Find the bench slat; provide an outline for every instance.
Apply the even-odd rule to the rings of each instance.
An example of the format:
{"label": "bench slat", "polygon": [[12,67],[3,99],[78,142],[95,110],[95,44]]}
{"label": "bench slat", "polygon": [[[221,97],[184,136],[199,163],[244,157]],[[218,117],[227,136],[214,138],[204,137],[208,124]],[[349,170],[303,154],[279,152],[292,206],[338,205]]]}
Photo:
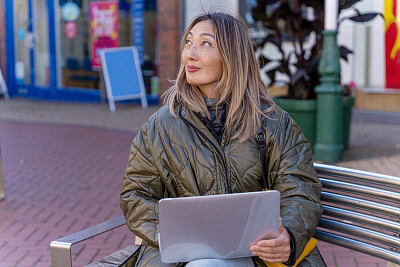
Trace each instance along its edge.
{"label": "bench slat", "polygon": [[367,254],[373,256],[384,259],[397,264],[400,264],[400,254],[393,251],[369,244],[352,239],[342,236],[335,234],[333,234],[323,231],[317,229],[314,235],[316,239],[323,241],[336,245],[347,248]]}
{"label": "bench slat", "polygon": [[345,220],[353,221],[371,226],[379,228],[383,230],[392,231],[399,231],[400,227],[400,223],[393,221],[357,212],[341,208],[325,205],[323,207],[323,215],[338,218]]}
{"label": "bench slat", "polygon": [[337,194],[329,192],[321,192],[321,200],[331,203],[339,204],[351,207],[356,207],[360,209],[368,210],[369,211],[378,213],[393,217],[400,218],[400,208],[392,206],[371,201]]}
{"label": "bench slat", "polygon": [[348,178],[355,179],[361,181],[366,182],[398,188],[400,189],[400,177],[398,177],[369,172],[358,170],[340,167],[315,163],[314,166],[318,173],[318,175],[329,175],[336,178]]}
{"label": "bench slat", "polygon": [[369,229],[356,226],[330,219],[325,218],[321,218],[318,226],[324,228],[335,231],[339,231],[339,232],[355,236],[376,242],[385,245],[400,248],[400,238],[375,231]]}
{"label": "bench slat", "polygon": [[337,190],[342,190],[348,192],[354,193],[360,195],[365,195],[370,197],[386,199],[386,200],[398,203],[400,203],[400,193],[395,192],[367,186],[354,184],[350,183],[323,178],[320,178],[324,188],[332,189]]}

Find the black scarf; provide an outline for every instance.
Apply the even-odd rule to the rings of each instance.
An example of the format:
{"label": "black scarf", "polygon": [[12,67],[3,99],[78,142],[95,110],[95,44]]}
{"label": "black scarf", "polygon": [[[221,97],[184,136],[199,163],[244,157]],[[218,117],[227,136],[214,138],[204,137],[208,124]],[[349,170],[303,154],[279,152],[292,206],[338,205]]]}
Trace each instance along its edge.
{"label": "black scarf", "polygon": [[204,98],[205,100],[206,105],[210,114],[210,119],[202,116],[199,114],[197,114],[198,116],[203,122],[211,132],[218,141],[220,144],[222,139],[226,117],[226,106],[225,102],[221,103],[217,106],[218,99],[208,98]]}

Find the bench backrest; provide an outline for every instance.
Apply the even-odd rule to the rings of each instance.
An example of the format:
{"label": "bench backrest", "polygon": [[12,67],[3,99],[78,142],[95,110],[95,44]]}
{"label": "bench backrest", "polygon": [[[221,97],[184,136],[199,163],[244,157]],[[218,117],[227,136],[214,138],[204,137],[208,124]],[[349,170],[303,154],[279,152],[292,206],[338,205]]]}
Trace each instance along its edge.
{"label": "bench backrest", "polygon": [[315,235],[317,239],[340,246],[348,248],[381,258],[400,265],[400,178],[391,176],[319,164],[314,164],[323,186],[321,201],[322,199],[324,212]]}

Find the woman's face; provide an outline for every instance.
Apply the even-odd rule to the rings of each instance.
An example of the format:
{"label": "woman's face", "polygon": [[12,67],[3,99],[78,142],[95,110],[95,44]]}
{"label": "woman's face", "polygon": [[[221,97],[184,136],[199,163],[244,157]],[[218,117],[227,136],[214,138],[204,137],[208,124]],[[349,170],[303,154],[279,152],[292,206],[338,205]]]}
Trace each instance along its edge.
{"label": "woman's face", "polygon": [[182,63],[185,67],[187,82],[192,85],[199,87],[204,97],[213,98],[219,98],[219,92],[213,91],[211,89],[221,75],[222,71],[222,62],[216,46],[215,31],[213,23],[209,20],[197,23],[189,32],[186,39],[186,43],[182,52],[181,59],[182,57]]}

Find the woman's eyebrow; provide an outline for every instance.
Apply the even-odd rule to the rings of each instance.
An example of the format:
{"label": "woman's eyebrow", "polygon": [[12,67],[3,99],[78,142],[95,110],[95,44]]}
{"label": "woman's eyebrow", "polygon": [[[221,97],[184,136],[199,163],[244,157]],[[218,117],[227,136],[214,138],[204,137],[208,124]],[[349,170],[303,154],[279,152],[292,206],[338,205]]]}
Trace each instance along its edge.
{"label": "woman's eyebrow", "polygon": [[[215,36],[209,33],[204,32],[206,33],[201,33],[200,36],[207,36],[211,37],[215,39]],[[188,33],[188,37],[189,35],[193,36],[193,34],[194,33],[190,32]]]}
{"label": "woman's eyebrow", "polygon": [[201,33],[200,36],[207,36],[211,37],[215,39],[215,36],[209,33]]}

